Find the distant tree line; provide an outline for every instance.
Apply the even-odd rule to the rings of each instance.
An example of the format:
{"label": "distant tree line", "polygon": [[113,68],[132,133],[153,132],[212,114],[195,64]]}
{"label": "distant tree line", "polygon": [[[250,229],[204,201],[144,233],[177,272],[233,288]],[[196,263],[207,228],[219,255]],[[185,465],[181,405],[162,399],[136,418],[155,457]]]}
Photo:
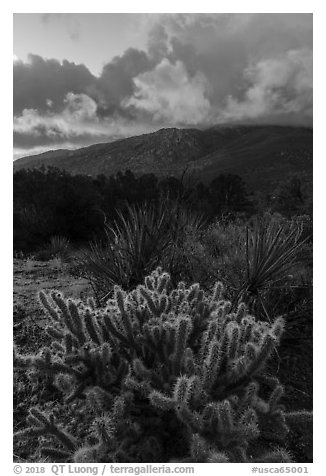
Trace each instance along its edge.
{"label": "distant tree line", "polygon": [[238,215],[249,216],[257,212],[260,207],[270,207],[285,214],[305,212],[306,201],[300,182],[294,181],[292,187],[286,186],[267,200],[263,205],[253,195],[248,193],[246,185],[239,175],[223,174],[214,178],[207,184],[197,181],[186,181],[184,177],[178,178],[174,177],[158,178],[153,174],[147,174],[137,177],[130,171],[119,172],[114,176],[107,177],[103,175],[95,177],[80,175],[71,175],[67,172],[54,168],[43,169],[21,170],[14,173],[13,183],[14,187],[14,250],[33,251],[48,242],[52,236],[64,236],[73,243],[80,244],[101,236],[105,223],[114,219],[117,212],[128,204],[139,204],[147,202],[157,203],[163,199],[179,200],[189,207],[201,212],[209,219],[219,216],[227,216],[231,218]]}

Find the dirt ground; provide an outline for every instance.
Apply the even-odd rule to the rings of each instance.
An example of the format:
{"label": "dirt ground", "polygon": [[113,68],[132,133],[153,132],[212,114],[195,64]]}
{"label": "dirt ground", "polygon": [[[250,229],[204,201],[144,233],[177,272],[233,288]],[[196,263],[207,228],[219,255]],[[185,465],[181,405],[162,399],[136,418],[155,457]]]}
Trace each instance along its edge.
{"label": "dirt ground", "polygon": [[81,298],[82,299],[91,294],[91,289],[87,280],[74,276],[70,273],[71,265],[63,262],[59,259],[43,262],[29,259],[25,260],[18,259],[14,259],[14,273],[13,300],[14,306],[21,306],[30,314],[36,313],[36,315],[40,313],[40,308],[37,297],[39,290],[57,290],[64,293],[65,297]]}

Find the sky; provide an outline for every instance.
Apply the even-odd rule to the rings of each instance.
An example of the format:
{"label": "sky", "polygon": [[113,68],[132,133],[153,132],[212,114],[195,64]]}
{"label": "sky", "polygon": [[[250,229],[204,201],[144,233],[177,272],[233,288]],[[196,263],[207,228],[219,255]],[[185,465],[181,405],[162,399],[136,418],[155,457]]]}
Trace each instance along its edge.
{"label": "sky", "polygon": [[73,14],[20,14],[14,14],[13,89],[14,158],[59,148],[76,148],[91,144],[154,131],[163,127],[194,127],[201,128],[228,123],[298,125],[312,126],[312,47],[313,37],[312,14],[259,13],[227,14]]}

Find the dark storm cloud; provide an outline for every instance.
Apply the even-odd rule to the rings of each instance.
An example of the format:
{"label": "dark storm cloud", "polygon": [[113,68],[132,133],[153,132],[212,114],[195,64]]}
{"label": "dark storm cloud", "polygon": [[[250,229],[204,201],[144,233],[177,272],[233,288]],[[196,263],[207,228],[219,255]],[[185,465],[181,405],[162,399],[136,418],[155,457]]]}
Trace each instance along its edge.
{"label": "dark storm cloud", "polygon": [[122,56],[115,56],[111,62],[105,65],[99,77],[94,76],[83,64],[76,65],[75,63],[65,60],[61,63],[54,59],[45,59],[37,55],[29,55],[28,62],[15,61],[13,69],[14,103],[14,115],[20,114],[24,109],[35,109],[40,112],[60,112],[64,107],[64,103],[67,93],[86,94],[95,100],[98,107],[98,111],[102,116],[111,115],[116,112],[124,113],[120,103],[123,99],[132,95],[136,89],[133,79],[140,74],[152,68],[154,64],[145,52],[130,47]]}
{"label": "dark storm cloud", "polygon": [[146,53],[130,47],[123,55],[114,57],[111,62],[106,64],[103,68],[101,74],[86,91],[91,97],[95,99],[98,105],[99,112],[102,116],[111,115],[116,112],[123,114],[129,115],[128,112],[123,110],[121,103],[124,99],[133,95],[135,88],[133,78],[149,70],[153,65]]}
{"label": "dark storm cloud", "polygon": [[204,126],[225,122],[250,122],[286,124],[312,124],[312,15],[302,14],[174,14],[148,15],[148,46],[145,52],[131,47],[105,65],[99,77],[94,76],[85,65],[79,65],[66,61],[60,62],[31,55],[27,63],[14,62],[14,119],[15,141],[20,147],[61,142],[81,144],[106,140],[113,136],[136,134],[165,126]]}
{"label": "dark storm cloud", "polygon": [[63,102],[65,97],[68,92],[83,93],[96,79],[84,65],[79,65],[65,60],[61,63],[54,59],[44,59],[37,55],[29,55],[28,62],[16,61],[13,66],[13,85],[14,95],[13,99],[14,115],[21,113],[25,109],[35,109],[42,113],[48,110],[51,103],[54,111],[60,111],[63,107]]}

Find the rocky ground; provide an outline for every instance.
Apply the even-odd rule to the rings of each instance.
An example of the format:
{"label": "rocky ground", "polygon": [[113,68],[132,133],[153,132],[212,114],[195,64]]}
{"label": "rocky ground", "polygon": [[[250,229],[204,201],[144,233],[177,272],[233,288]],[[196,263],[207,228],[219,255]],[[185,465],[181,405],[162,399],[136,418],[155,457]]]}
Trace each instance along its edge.
{"label": "rocky ground", "polygon": [[90,287],[88,283],[85,279],[79,278],[71,274],[71,265],[63,262],[59,259],[55,259],[45,262],[30,259],[24,260],[18,259],[14,259],[14,292],[13,297],[14,307],[24,307],[28,314],[34,313],[39,314],[40,310],[38,302],[37,295],[40,290],[57,290],[63,292],[67,297],[82,298],[90,294]]}

